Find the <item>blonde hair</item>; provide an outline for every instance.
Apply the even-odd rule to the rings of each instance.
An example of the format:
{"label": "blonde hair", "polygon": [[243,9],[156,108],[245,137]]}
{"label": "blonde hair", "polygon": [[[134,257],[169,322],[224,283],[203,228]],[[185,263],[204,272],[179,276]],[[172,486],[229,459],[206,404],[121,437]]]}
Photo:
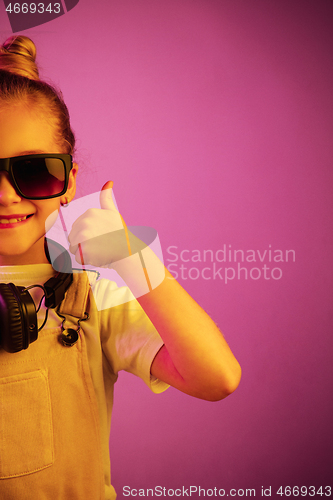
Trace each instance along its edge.
{"label": "blonde hair", "polygon": [[70,125],[70,119],[68,110],[63,100],[61,93],[47,83],[39,79],[39,72],[36,62],[36,48],[32,40],[25,36],[11,36],[0,48],[0,108],[4,105],[10,105],[22,103],[27,105],[32,109],[43,115],[52,126],[54,133],[55,140],[64,153],[73,154],[75,149],[75,137]]}
{"label": "blonde hair", "polygon": [[35,80],[39,80],[39,72],[35,62],[36,58],[36,48],[33,42],[28,37],[22,36],[12,36],[6,40],[6,41],[0,48],[0,68],[19,75]]}

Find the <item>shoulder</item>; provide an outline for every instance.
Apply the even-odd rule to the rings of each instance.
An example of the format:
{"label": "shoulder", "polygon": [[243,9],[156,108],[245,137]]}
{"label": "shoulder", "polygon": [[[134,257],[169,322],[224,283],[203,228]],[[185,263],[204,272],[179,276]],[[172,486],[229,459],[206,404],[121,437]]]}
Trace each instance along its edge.
{"label": "shoulder", "polygon": [[116,283],[104,278],[90,283],[92,293],[98,310],[103,310],[112,308],[130,302],[135,299],[129,288],[125,286],[118,287]]}
{"label": "shoulder", "polygon": [[73,273],[73,283],[71,287],[72,295],[77,295],[76,291],[86,289],[86,294],[90,290],[94,297],[94,301],[99,311],[112,308],[135,300],[135,298],[129,288],[125,286],[118,286],[117,283],[106,278],[98,279],[98,273],[91,271],[87,271],[85,272],[77,272]]}

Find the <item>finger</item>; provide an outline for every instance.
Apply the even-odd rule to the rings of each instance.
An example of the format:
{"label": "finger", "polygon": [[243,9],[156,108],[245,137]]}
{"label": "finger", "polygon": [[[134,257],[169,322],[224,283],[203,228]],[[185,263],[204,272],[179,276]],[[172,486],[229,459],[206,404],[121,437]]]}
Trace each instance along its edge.
{"label": "finger", "polygon": [[78,245],[80,244],[73,244],[75,245],[70,245],[69,247],[69,251],[74,255],[76,255],[76,253],[78,250]]}
{"label": "finger", "polygon": [[84,257],[83,258],[83,253],[82,249],[81,244],[78,244],[78,248],[81,262],[82,265],[85,266]]}
{"label": "finger", "polygon": [[86,265],[85,264],[83,260],[83,256],[81,248],[81,246],[79,243],[77,251],[75,253],[75,258],[76,262],[77,262],[82,265]]}
{"label": "finger", "polygon": [[100,205],[102,209],[110,210],[111,209],[115,209],[115,207],[112,196],[113,181],[109,181],[104,184],[100,193]]}

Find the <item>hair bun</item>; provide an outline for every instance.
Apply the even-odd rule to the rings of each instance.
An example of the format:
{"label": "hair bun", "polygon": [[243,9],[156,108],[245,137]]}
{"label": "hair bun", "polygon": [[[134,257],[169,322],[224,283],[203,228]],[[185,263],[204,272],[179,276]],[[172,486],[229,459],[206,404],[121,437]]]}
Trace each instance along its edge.
{"label": "hair bun", "polygon": [[8,71],[28,78],[34,80],[39,80],[39,75],[38,68],[35,62],[36,58],[36,48],[31,39],[25,36],[10,36],[0,48],[0,69]]}

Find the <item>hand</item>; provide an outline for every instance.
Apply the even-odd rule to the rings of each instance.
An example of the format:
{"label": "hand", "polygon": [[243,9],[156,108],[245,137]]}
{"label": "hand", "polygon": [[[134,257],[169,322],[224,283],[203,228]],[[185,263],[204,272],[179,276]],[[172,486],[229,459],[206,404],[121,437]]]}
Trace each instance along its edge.
{"label": "hand", "polygon": [[78,263],[92,265],[100,267],[109,265],[130,255],[131,251],[128,240],[128,234],[125,222],[116,208],[112,196],[113,181],[108,181],[102,188],[100,195],[100,209],[89,209],[76,220],[69,235],[70,251],[75,254],[75,258]]}

